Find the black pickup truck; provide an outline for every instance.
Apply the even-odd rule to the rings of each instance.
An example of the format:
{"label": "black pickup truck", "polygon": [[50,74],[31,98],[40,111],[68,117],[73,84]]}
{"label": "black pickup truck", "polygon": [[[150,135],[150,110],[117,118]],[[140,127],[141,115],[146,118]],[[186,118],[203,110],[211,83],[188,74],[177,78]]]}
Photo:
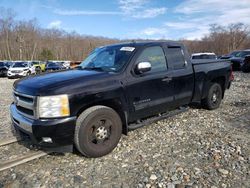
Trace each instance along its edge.
{"label": "black pickup truck", "polygon": [[136,42],[112,45],[101,47],[93,51],[76,69],[44,74],[35,76],[31,76],[15,82],[13,89],[14,100],[10,108],[13,125],[17,132],[30,138],[34,143],[47,148],[56,148],[61,147],[73,149],[74,144],[80,153],[88,157],[99,157],[109,153],[115,148],[119,141],[122,133],[127,134],[128,130],[134,129],[144,125],[147,119],[160,120],[156,117],[161,118],[174,111],[193,102],[200,102],[206,108],[211,110],[219,107],[225,91],[229,87],[233,77],[230,63],[226,61],[200,61],[192,62],[184,46],[177,42],[157,41],[152,42]]}

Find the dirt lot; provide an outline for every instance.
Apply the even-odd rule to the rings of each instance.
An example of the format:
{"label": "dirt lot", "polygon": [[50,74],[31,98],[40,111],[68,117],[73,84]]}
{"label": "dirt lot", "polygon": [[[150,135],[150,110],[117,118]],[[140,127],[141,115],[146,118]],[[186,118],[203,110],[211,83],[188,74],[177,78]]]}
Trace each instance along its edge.
{"label": "dirt lot", "polygon": [[[70,153],[63,155],[50,155],[16,167],[11,169],[0,172],[0,187],[96,187],[167,187],[171,188],[178,187],[246,187],[250,188],[250,78],[250,74],[246,74],[235,72],[235,80],[230,90],[227,90],[224,100],[220,108],[213,111],[209,111],[195,107],[190,108],[187,112],[134,131],[130,132],[128,136],[123,136],[117,148],[110,154],[101,158],[93,159],[86,158],[74,153]],[[13,81],[5,78],[0,78],[0,135],[1,139],[10,135],[10,121],[8,107],[12,100],[11,93]],[[27,151],[28,149],[18,144],[14,144],[0,148],[0,161],[8,158],[19,153]]]}

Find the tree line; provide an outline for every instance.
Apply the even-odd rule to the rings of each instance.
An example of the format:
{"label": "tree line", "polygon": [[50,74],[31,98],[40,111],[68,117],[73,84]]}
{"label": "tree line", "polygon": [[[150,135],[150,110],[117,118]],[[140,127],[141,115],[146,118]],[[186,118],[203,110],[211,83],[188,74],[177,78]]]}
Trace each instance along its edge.
{"label": "tree line", "polygon": [[42,60],[44,61],[50,59],[61,60],[65,60],[80,61],[90,53],[96,47],[105,45],[117,42],[119,40],[100,37],[89,36],[85,36],[75,33],[76,32],[69,33],[63,30],[55,29],[44,29],[39,27],[36,18],[28,21],[19,21],[15,19],[15,13],[10,9],[0,8],[0,60]]}
{"label": "tree line", "polygon": [[184,43],[188,48],[191,53],[204,52],[213,52],[217,54],[218,55],[224,55],[236,50],[240,50],[249,49],[250,47],[250,30],[249,26],[242,23],[233,23],[235,24],[230,24],[226,26],[221,26],[216,24],[210,25],[210,30],[209,34],[205,36],[200,40],[182,40]]}
{"label": "tree line", "polygon": [[[96,47],[119,42],[125,42],[120,40],[102,37],[98,37],[82,35],[75,32],[70,33],[63,30],[55,29],[46,29],[39,27],[38,23],[36,19],[25,21],[20,21],[15,19],[16,15],[11,9],[0,8],[0,60],[41,60],[45,61],[50,59],[61,60],[79,61],[83,59]],[[211,25],[210,32],[207,36],[205,36],[200,40],[181,40],[188,48],[190,53],[199,52],[214,52],[219,55],[226,54],[234,50],[250,48],[250,32],[248,26],[241,23],[235,23],[227,26]]]}

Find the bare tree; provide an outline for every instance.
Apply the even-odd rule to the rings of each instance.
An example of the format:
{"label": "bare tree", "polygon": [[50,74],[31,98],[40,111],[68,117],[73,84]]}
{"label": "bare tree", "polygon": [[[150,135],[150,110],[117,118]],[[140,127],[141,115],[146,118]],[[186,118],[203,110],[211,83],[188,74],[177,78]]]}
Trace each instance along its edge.
{"label": "bare tree", "polygon": [[8,9],[0,8],[0,28],[1,36],[4,41],[3,43],[4,43],[6,48],[5,50],[7,53],[7,58],[5,55],[5,58],[12,59],[11,54],[10,44],[11,32],[14,25],[14,21],[15,13],[10,9]]}

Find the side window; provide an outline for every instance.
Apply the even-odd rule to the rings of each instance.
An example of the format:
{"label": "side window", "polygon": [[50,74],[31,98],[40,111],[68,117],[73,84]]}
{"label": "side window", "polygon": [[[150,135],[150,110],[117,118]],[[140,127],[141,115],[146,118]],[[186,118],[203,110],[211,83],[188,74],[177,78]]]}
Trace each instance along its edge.
{"label": "side window", "polygon": [[150,62],[152,67],[150,73],[152,73],[166,70],[167,69],[165,56],[163,50],[160,46],[156,46],[152,47],[149,47],[143,50],[139,56],[136,61],[136,64],[142,62]]}
{"label": "side window", "polygon": [[171,48],[168,48],[167,59],[169,64],[171,64],[175,70],[178,69],[179,69],[185,68],[185,60],[183,50],[179,47],[175,47]]}

